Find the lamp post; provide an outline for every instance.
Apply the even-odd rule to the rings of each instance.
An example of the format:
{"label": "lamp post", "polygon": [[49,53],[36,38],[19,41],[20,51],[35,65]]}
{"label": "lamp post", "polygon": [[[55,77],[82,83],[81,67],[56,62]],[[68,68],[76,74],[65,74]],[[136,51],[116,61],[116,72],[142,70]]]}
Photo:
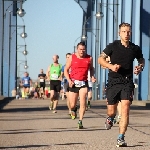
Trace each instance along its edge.
{"label": "lamp post", "polygon": [[[102,98],[103,100],[104,96],[104,91],[107,80],[106,82],[107,78],[107,75],[108,77],[107,72],[109,70],[105,69],[102,69],[102,68],[98,66],[98,73],[100,73],[99,78],[99,83],[100,83],[98,87],[101,89],[99,89],[100,95],[99,93],[100,99]],[[100,11],[102,7],[106,7],[107,10],[111,13],[112,13],[112,17],[111,19],[113,20],[114,24],[114,28],[113,28],[115,33],[113,37],[114,38],[116,39],[118,34],[118,20],[117,15],[115,17],[115,13],[111,8],[110,9],[108,5],[120,5],[116,3],[114,4],[109,3],[103,4],[104,3],[99,3],[98,6],[100,9]],[[97,55],[98,57],[101,52],[101,48],[99,52],[99,54]],[[99,58],[96,58],[96,62],[98,59]],[[111,28],[108,29],[112,30]],[[100,37],[101,39],[101,34]],[[108,41],[111,42],[113,41]],[[117,13],[117,9],[116,12]]]}
{"label": "lamp post", "polygon": [[27,64],[27,60],[16,60],[21,62],[17,65],[17,74],[19,75],[17,75],[19,78],[20,66],[21,65],[25,64],[24,65],[24,69],[27,70],[29,66]]}
{"label": "lamp post", "polygon": [[[17,8],[17,10],[16,14],[18,14],[18,16],[23,17],[26,13],[24,9],[22,8],[23,4],[23,2],[26,0],[2,0],[5,1],[12,1],[13,3],[9,5],[7,9],[6,8],[6,12],[7,12],[11,6],[15,3],[18,4],[16,3],[20,3],[20,8]],[[6,14],[5,12],[4,16],[6,16]]]}
{"label": "lamp post", "polygon": [[[27,55],[28,54],[28,50],[27,52],[26,47],[28,46],[24,45],[18,45],[16,46],[20,46],[17,48],[17,52],[21,52],[23,55]],[[22,48],[21,47],[25,47],[24,51],[18,51],[18,49]]]}
{"label": "lamp post", "polygon": [[[89,20],[89,18],[90,20],[92,16],[91,16],[85,20],[83,27],[83,32],[82,37],[85,37],[86,39],[86,32],[87,28],[86,30],[86,25]],[[102,12],[98,12],[93,16],[95,16],[97,20],[99,20],[103,17],[103,13]],[[96,29],[97,31],[97,28]]]}
{"label": "lamp post", "polygon": [[[22,8],[23,2],[26,0],[2,0],[2,12],[3,16],[2,23],[2,43],[1,47],[2,47],[1,54],[2,58],[1,61],[1,70],[2,70],[0,78],[1,82],[0,95],[3,94],[4,94],[2,89],[3,87],[3,72],[4,68],[2,67],[4,67],[3,62],[4,64],[3,60],[4,61],[3,57],[4,53],[4,45],[5,47],[4,43],[5,44],[4,38],[5,32],[4,34],[5,30],[4,20],[6,17],[6,13],[12,5],[15,7],[13,10],[12,13],[13,11],[13,15],[19,14],[18,15],[21,17],[23,17],[25,13],[25,12]],[[4,9],[4,5],[5,1],[12,1],[12,2],[5,11]],[[10,76],[10,58],[9,60],[10,56],[10,53],[8,55],[8,76],[9,78]],[[8,34],[9,38],[9,51],[7,52],[10,52],[11,44],[10,42],[11,36],[11,30],[10,26],[9,27],[9,36]],[[16,10],[16,6],[18,6],[13,4],[17,3],[15,4],[19,3],[20,1],[20,8],[18,9],[18,13],[14,11],[15,10]],[[10,23],[9,25],[11,24],[11,15],[9,18],[9,23]],[[10,80],[9,82],[10,79],[8,78],[8,87],[10,83],[9,84]],[[9,94],[9,86],[8,88],[8,96]]]}
{"label": "lamp post", "polygon": [[96,100],[98,100],[100,96],[99,91],[99,72],[97,60],[98,60],[100,45],[100,19],[104,16],[102,12],[101,13],[101,8],[99,3],[97,7],[98,15],[99,16],[98,19],[96,21],[96,30],[97,28],[96,32],[96,36],[95,47],[95,72],[96,82],[94,86],[95,90],[95,92],[93,96],[95,97],[92,97]]}
{"label": "lamp post", "polygon": [[23,38],[27,37],[27,34],[25,32],[25,26],[23,25],[24,26],[18,25],[11,25],[11,15],[12,11],[9,11],[9,44],[8,49],[9,47],[8,59],[8,63],[9,67],[8,72],[8,95],[9,93],[10,88],[9,90],[10,84],[10,62],[11,48],[11,27],[23,27],[23,33],[21,35],[22,39]]}

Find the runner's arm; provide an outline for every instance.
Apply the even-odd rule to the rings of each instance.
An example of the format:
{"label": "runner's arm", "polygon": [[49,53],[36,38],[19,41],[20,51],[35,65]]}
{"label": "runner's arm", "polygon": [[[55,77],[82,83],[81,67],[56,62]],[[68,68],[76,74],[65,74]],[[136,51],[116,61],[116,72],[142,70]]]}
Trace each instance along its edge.
{"label": "runner's arm", "polygon": [[45,79],[46,81],[47,77],[45,74]]}
{"label": "runner's arm", "polygon": [[107,56],[104,52],[102,52],[99,57],[98,59],[98,63],[105,68],[106,68],[110,69],[112,65],[113,64],[110,64],[107,60],[106,62],[106,58],[108,58],[108,54]]}
{"label": "runner's arm", "polygon": [[64,66],[62,66],[61,73],[62,78],[64,78]]}
{"label": "runner's arm", "polygon": [[70,81],[69,70],[71,66],[72,57],[71,55],[67,61],[66,65],[64,69],[64,75],[68,81]]}
{"label": "runner's arm", "polygon": [[[106,61],[110,63],[110,58],[109,55],[106,59]],[[104,69],[109,69],[103,66],[100,66]]]}
{"label": "runner's arm", "polygon": [[95,73],[93,65],[93,58],[91,56],[90,60],[91,58],[90,69],[90,76],[91,78],[94,77],[94,73]]}

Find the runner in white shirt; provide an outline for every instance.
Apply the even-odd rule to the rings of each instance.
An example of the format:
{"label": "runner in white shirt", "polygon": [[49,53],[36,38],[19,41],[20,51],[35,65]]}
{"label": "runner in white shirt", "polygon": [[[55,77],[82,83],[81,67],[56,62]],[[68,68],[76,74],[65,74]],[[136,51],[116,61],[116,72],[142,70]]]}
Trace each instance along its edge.
{"label": "runner in white shirt", "polygon": [[92,107],[91,106],[90,102],[92,99],[92,86],[93,84],[91,80],[90,73],[90,69],[88,72],[88,87],[89,85],[88,90],[87,101],[87,105],[86,110],[89,110],[87,109]]}

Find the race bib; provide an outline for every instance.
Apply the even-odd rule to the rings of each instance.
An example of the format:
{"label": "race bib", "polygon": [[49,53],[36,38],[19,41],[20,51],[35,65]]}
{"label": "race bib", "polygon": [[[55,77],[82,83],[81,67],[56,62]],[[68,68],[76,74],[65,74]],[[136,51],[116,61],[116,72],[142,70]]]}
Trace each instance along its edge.
{"label": "race bib", "polygon": [[58,79],[58,74],[51,74],[51,78],[56,79]]}
{"label": "race bib", "polygon": [[44,79],[40,79],[40,82],[44,82]]}
{"label": "race bib", "polygon": [[28,84],[29,83],[27,78],[26,80],[25,78],[24,83],[24,84]]}
{"label": "race bib", "polygon": [[86,82],[82,81],[75,80],[74,83],[75,83],[75,87],[81,87],[85,85],[85,83]]}

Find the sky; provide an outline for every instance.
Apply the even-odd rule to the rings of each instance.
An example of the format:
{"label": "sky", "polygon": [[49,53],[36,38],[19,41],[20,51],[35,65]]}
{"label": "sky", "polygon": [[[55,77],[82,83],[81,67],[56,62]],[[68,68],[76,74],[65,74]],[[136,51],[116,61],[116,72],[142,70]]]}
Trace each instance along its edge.
{"label": "sky", "polygon": [[[29,72],[29,76],[33,79],[37,79],[39,72],[40,74],[40,69],[44,69],[44,73],[52,62],[52,56],[58,53],[59,57],[59,63],[64,64],[66,63],[65,54],[69,52],[72,53],[74,50],[74,44],[76,45],[80,40],[82,29],[82,22],[83,12],[77,3],[73,0],[28,0],[23,4],[23,8],[26,12],[25,17],[24,15],[23,20],[19,17],[17,17],[17,21],[18,25],[22,25],[25,23],[25,31],[28,36],[24,40],[19,35],[17,39],[18,45],[27,45],[27,51],[30,53],[26,56],[27,60],[27,65],[30,67],[26,70]],[[18,60],[25,60],[25,56],[21,53],[18,52]],[[20,65],[20,76],[23,76],[24,65]],[[21,47],[18,51],[23,51],[25,47]],[[20,28],[17,33],[22,32]],[[76,41],[77,37],[79,39]],[[24,19],[24,23],[23,22]]]}

